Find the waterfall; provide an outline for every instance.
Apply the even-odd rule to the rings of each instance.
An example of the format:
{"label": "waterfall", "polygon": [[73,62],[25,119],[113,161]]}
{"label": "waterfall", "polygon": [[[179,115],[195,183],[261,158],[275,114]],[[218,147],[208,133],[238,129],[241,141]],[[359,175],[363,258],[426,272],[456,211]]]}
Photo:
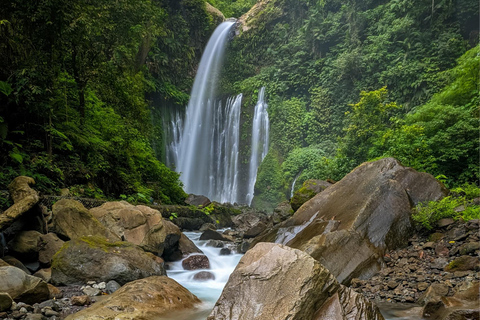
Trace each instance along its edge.
{"label": "waterfall", "polygon": [[213,200],[224,202],[237,202],[236,190],[238,182],[236,178],[236,171],[238,167],[239,124],[240,116],[241,96],[229,99],[223,109],[221,101],[216,97],[217,83],[227,41],[234,22],[229,21],[219,25],[212,35],[202,56],[192,90],[190,100],[186,110],[185,119],[182,124],[183,130],[182,135],[178,140],[175,147],[177,152],[175,162],[177,171],[181,172],[181,179],[184,184],[186,193],[202,194]]}
{"label": "waterfall", "polygon": [[290,198],[292,198],[294,194],[294,188],[297,180],[300,175],[299,173],[294,179],[291,187]]}
{"label": "waterfall", "polygon": [[171,108],[163,118],[165,131],[166,159],[167,165],[181,173],[180,179],[183,183],[187,193],[204,195],[212,200],[222,202],[251,204],[258,167],[268,151],[269,123],[265,98],[265,87],[260,89],[254,115],[252,127],[251,156],[248,168],[248,174],[241,176],[239,171],[247,171],[247,166],[240,166],[240,133],[242,98],[242,94],[222,100],[218,96],[216,90],[226,44],[234,22],[223,22],[213,33],[202,56],[192,90],[190,100],[185,111]]}
{"label": "waterfall", "polygon": [[258,167],[268,152],[269,134],[269,120],[267,110],[267,104],[265,101],[265,87],[262,87],[258,95],[258,99],[255,108],[252,128],[251,143],[251,153],[249,167],[247,202],[250,206],[253,199],[254,193],[254,188],[256,180]]}

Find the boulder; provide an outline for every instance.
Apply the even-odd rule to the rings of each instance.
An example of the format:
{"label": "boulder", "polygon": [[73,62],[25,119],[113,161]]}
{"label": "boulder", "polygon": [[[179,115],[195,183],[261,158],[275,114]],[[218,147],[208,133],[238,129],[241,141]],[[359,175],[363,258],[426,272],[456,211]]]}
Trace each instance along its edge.
{"label": "boulder", "polygon": [[326,181],[313,179],[309,179],[305,181],[300,189],[296,191],[290,201],[291,208],[296,211],[307,201],[313,197],[317,194],[323,191],[327,188],[333,184]]}
{"label": "boulder", "polygon": [[445,267],[445,271],[453,272],[458,271],[466,271],[471,270],[476,271],[480,271],[480,261],[479,257],[475,256],[463,255],[461,256],[456,258],[452,261]]}
{"label": "boulder", "polygon": [[40,263],[44,266],[51,266],[51,261],[54,255],[63,247],[64,241],[59,238],[55,233],[49,233],[41,236],[42,244],[38,254],[38,259]]}
{"label": "boulder", "polygon": [[384,319],[375,306],[361,295],[339,284],[333,275],[317,261],[302,251],[278,244],[266,243],[259,243],[243,256],[228,281],[219,299],[207,320],[252,320],[273,320],[288,319],[292,320],[315,319]]}
{"label": "boulder", "polygon": [[[8,228],[17,220],[21,219],[24,214],[31,211],[39,201],[39,194],[29,186],[35,184],[34,179],[24,176],[19,176],[10,183],[8,187],[11,197],[14,202],[14,204],[5,211],[0,214],[0,232]],[[40,221],[43,217],[37,213],[25,218],[25,221],[21,222],[19,227],[14,228],[11,233],[14,233],[22,228],[23,224],[28,224],[28,220],[36,220],[37,217]]]}
{"label": "boulder", "polygon": [[150,253],[144,251],[139,247],[133,244],[126,242],[108,242],[105,238],[90,236],[72,240],[65,243],[61,250],[54,257],[52,263],[52,275],[51,282],[56,285],[80,284],[88,281],[105,282],[114,280],[121,284],[154,275],[165,275],[165,271],[162,259]]}
{"label": "boulder", "polygon": [[244,213],[233,217],[232,220],[236,230],[244,232],[244,238],[252,238],[258,235],[265,230],[267,226],[266,223],[267,218],[259,213],[249,212],[248,213]]}
{"label": "boulder", "polygon": [[195,254],[190,256],[182,261],[182,267],[186,270],[209,269],[210,267],[210,263],[208,257],[204,255]]}
{"label": "boulder", "polygon": [[107,229],[78,201],[70,199],[61,199],[53,205],[52,209],[53,217],[52,222],[53,224],[52,228],[56,234],[66,240],[75,239],[82,237],[89,236],[105,237],[108,239],[116,241],[121,239],[113,233],[108,229]]}
{"label": "boulder", "polygon": [[143,205],[136,206],[124,201],[119,202],[107,202],[101,206],[90,209],[90,211],[106,228],[110,230],[119,238],[140,246],[145,250],[161,256],[165,249],[169,251],[169,247],[177,247],[180,236],[180,231],[165,228],[162,216],[159,211]]}
{"label": "boulder", "polygon": [[26,274],[30,275],[31,273],[25,265],[20,261],[14,257],[10,256],[5,256],[1,259],[3,259],[3,261],[9,265],[16,267],[20,269],[26,273]]}
{"label": "boulder", "polygon": [[441,199],[447,192],[443,185],[432,176],[403,166],[394,158],[385,158],[380,160],[362,164],[342,179],[314,197],[301,206],[291,218],[273,227],[254,239],[252,246],[259,242],[267,241],[285,244],[291,247],[303,250],[319,261],[333,273],[341,283],[348,284],[352,278],[366,279],[379,271],[386,251],[406,244],[413,229],[410,217],[412,209],[417,203]]}
{"label": "boulder", "polygon": [[12,255],[13,255],[23,261],[34,261],[38,260],[39,252],[42,246],[42,234],[37,231],[32,230],[30,231],[22,231],[16,234],[14,238],[9,242],[8,246]]}
{"label": "boulder", "polygon": [[233,239],[222,234],[214,230],[208,229],[202,233],[199,239],[200,240],[212,240],[229,241],[233,241]]}
{"label": "boulder", "polygon": [[192,205],[201,207],[205,207],[209,205],[212,202],[206,196],[200,195],[189,194],[185,201],[188,205]]}
{"label": "boulder", "polygon": [[48,283],[51,279],[51,269],[49,268],[45,269],[41,269],[34,273],[33,276],[37,277],[43,280]]}
{"label": "boulder", "polygon": [[294,213],[289,201],[284,201],[277,205],[277,206],[274,210],[272,217],[272,222],[275,224],[281,223],[291,217],[293,213]]}
{"label": "boulder", "polygon": [[478,307],[478,301],[480,301],[480,293],[479,282],[475,282],[466,290],[455,293],[453,296],[445,296],[445,290],[442,292],[436,292],[433,290],[429,300],[426,301],[423,311],[423,316],[433,319],[449,320],[466,319],[480,319],[480,311]]}
{"label": "boulder", "polygon": [[2,292],[8,293],[13,300],[17,302],[23,302],[29,304],[38,303],[49,299],[49,290],[46,282],[36,277],[28,275],[18,268],[11,266],[0,267],[0,287]]}
{"label": "boulder", "polygon": [[9,310],[13,303],[13,300],[9,294],[5,292],[0,292],[0,312],[1,312]]}
{"label": "boulder", "polygon": [[120,320],[135,319],[157,319],[163,316],[171,317],[177,311],[192,309],[201,302],[198,298],[172,279],[165,276],[153,276],[143,279],[134,281],[125,285],[106,298],[93,304],[88,308],[67,317],[66,320],[87,320],[116,319]]}
{"label": "boulder", "polygon": [[[182,259],[194,253],[198,253],[203,254],[203,253],[188,237],[181,233],[180,238],[178,242],[178,246],[173,250],[165,252],[163,256],[166,261],[177,261]],[[176,228],[178,229],[178,227],[172,224]]]}

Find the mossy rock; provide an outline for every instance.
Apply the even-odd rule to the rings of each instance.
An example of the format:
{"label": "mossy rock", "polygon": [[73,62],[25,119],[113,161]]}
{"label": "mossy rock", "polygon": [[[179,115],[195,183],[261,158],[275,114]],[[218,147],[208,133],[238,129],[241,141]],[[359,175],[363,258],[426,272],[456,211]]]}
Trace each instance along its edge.
{"label": "mossy rock", "polygon": [[468,270],[480,271],[480,261],[478,257],[472,256],[464,255],[456,258],[452,261],[445,267],[445,271],[451,272],[460,271],[470,271]]}
{"label": "mossy rock", "polygon": [[297,191],[295,193],[290,202],[293,211],[297,211],[303,204],[312,198],[317,194],[321,192],[331,185],[331,183],[325,181],[313,179],[309,179],[304,182],[302,187]]}
{"label": "mossy rock", "polygon": [[166,275],[162,259],[150,253],[145,252],[139,247],[133,244],[121,241],[111,242],[104,238],[96,236],[89,236],[76,239],[66,242],[60,250],[54,255],[52,263],[52,284],[59,285],[80,284],[92,280],[99,282],[114,280],[121,284],[154,275]]}

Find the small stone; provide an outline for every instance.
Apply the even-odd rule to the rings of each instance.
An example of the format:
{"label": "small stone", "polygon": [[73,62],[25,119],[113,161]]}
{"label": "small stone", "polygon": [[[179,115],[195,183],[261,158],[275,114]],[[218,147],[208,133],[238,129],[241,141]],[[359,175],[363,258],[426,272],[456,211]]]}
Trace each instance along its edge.
{"label": "small stone", "polygon": [[435,246],[435,251],[437,255],[442,256],[448,256],[449,254],[449,250],[443,242],[439,243]]}
{"label": "small stone", "polygon": [[230,255],[231,254],[231,250],[228,248],[222,248],[220,251],[220,255],[222,256],[226,255]]}
{"label": "small stone", "polygon": [[421,282],[417,284],[417,289],[420,291],[425,291],[429,286],[429,284],[425,282]]}
{"label": "small stone", "polygon": [[428,242],[423,245],[423,249],[434,249],[435,247],[435,243],[431,241]]}
{"label": "small stone", "polygon": [[443,218],[445,219],[441,219],[437,222],[437,226],[441,228],[444,227],[448,226],[454,223],[454,220],[451,218]]}
{"label": "small stone", "polygon": [[110,280],[106,285],[106,289],[105,287],[106,293],[111,294],[116,291],[122,286],[115,281],[114,280]]}
{"label": "small stone", "polygon": [[398,282],[397,282],[393,280],[392,280],[388,282],[387,281],[387,286],[389,289],[393,289],[397,288],[398,284],[399,286]]}
{"label": "small stone", "polygon": [[12,306],[13,302],[13,300],[9,294],[7,293],[0,293],[0,311],[5,311],[9,310]]}
{"label": "small stone", "polygon": [[196,273],[193,278],[194,280],[198,281],[202,281],[215,280],[215,275],[210,272],[206,271],[203,271]]}
{"label": "small stone", "polygon": [[436,242],[444,238],[444,234],[442,233],[437,232],[432,234],[431,234],[429,238],[430,241]]}
{"label": "small stone", "polygon": [[88,286],[87,286],[82,290],[83,292],[83,293],[89,296],[96,296],[100,294],[102,292],[99,289]]}
{"label": "small stone", "polygon": [[80,296],[75,296],[71,297],[70,301],[71,305],[79,306],[83,306],[88,305],[91,303],[91,300],[89,296],[87,295],[84,295]]}
{"label": "small stone", "polygon": [[46,307],[43,313],[44,315],[48,317],[57,316],[59,315],[59,313],[55,311],[48,307]]}
{"label": "small stone", "polygon": [[28,314],[28,310],[24,307],[21,307],[19,311],[22,313],[26,314],[27,312]]}
{"label": "small stone", "polygon": [[470,271],[456,271],[453,273],[453,277],[456,278],[462,278],[468,276],[470,273]]}
{"label": "small stone", "polygon": [[87,285],[91,285],[89,286],[96,284],[96,281],[87,281]]}
{"label": "small stone", "polygon": [[448,263],[447,259],[442,257],[436,259],[432,262],[431,267],[433,269],[443,269]]}
{"label": "small stone", "polygon": [[25,320],[42,320],[46,318],[41,314],[37,313],[29,313],[29,315],[28,313],[24,319]]}
{"label": "small stone", "polygon": [[97,284],[93,284],[92,287],[95,288],[102,290],[106,288],[106,284],[105,282],[101,282]]}
{"label": "small stone", "polygon": [[466,243],[459,247],[459,253],[462,255],[467,255],[475,253],[475,251],[480,249],[480,243],[478,242],[468,242],[470,243]]}

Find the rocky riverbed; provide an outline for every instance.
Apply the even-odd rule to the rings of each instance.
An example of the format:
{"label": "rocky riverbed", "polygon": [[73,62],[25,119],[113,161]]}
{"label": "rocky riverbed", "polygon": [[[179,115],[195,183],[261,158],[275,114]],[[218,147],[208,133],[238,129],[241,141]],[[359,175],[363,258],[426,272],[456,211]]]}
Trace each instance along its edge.
{"label": "rocky riverbed", "polygon": [[480,247],[479,236],[479,220],[473,220],[466,222],[444,219],[439,222],[439,226],[431,232],[416,233],[409,241],[409,245],[402,249],[389,251],[384,258],[385,264],[378,274],[367,280],[353,279],[351,285],[355,290],[373,301],[382,305],[386,303],[409,303],[413,306],[418,305],[423,307],[422,313],[425,318],[448,306],[445,297],[452,297],[477,287],[477,297],[469,297],[478,301],[478,285],[480,277],[479,251]]}

